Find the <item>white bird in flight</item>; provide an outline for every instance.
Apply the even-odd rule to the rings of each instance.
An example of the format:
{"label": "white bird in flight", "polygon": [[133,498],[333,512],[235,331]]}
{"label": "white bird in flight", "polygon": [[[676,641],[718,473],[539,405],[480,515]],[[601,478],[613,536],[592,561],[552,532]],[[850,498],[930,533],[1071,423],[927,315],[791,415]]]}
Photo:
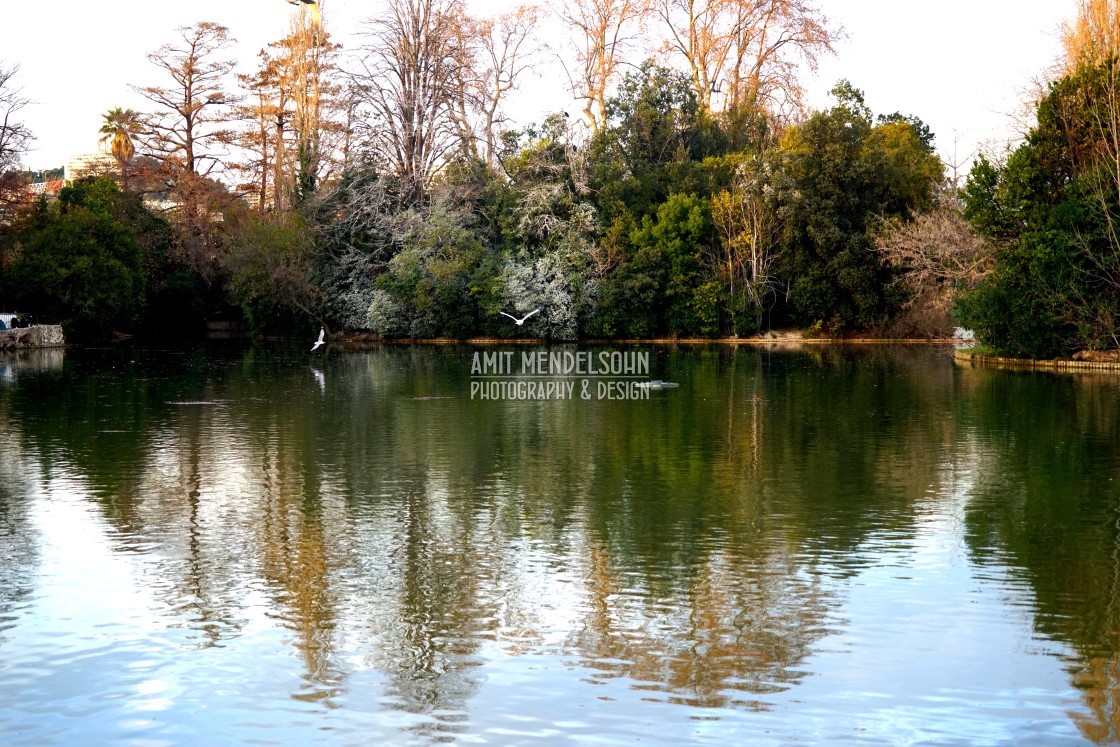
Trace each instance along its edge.
{"label": "white bird in flight", "polygon": [[539,309],[535,309],[519,319],[503,311],[498,312],[501,314],[508,317],[514,321],[517,326],[522,326],[528,318],[539,312]]}
{"label": "white bird in flight", "polygon": [[321,328],[318,339],[314,343],[311,349],[313,351],[325,343],[325,329]]}

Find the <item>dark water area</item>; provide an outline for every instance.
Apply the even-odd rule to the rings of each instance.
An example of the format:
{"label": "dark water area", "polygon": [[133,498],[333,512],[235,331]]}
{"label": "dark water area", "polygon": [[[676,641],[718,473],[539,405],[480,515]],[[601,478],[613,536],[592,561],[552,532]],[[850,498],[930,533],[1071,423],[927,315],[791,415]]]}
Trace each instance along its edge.
{"label": "dark water area", "polygon": [[637,744],[1066,745],[1120,743],[1120,377],[956,368],[945,347],[616,348],[650,353],[651,377],[681,384],[631,400],[480,400],[471,396],[472,347],[384,347],[362,352],[231,345],[201,349],[73,349],[0,357],[0,745],[390,744],[599,745]]}

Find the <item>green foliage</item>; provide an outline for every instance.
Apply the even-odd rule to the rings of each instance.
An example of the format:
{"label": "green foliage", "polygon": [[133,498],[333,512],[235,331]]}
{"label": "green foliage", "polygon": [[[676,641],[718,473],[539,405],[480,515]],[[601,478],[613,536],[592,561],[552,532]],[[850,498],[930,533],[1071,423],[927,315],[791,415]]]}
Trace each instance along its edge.
{"label": "green foliage", "polygon": [[918,117],[895,112],[889,115],[878,114],[877,121],[880,125],[893,123],[908,125],[923,147],[928,154],[935,154],[933,144],[935,137],[928,125]]}
{"label": "green foliage", "polygon": [[430,337],[467,337],[478,329],[480,315],[479,299],[492,297],[493,278],[480,271],[485,250],[470,227],[469,221],[461,214],[438,209],[416,220],[403,242],[404,247],[389,263],[388,270],[377,278],[375,293],[369,311],[369,324],[374,330],[387,336]]}
{"label": "green foliage", "polygon": [[713,239],[708,205],[693,195],[672,195],[658,208],[655,221],[647,216],[632,238],[637,257],[643,258],[648,266],[659,270],[663,279],[662,294],[665,301],[664,326],[671,335],[714,335],[718,330],[718,314],[710,292],[700,291],[704,284],[700,252]]}
{"label": "green foliage", "polygon": [[[396,218],[383,222],[397,247],[385,259],[369,307],[368,324],[386,335],[524,334],[565,340],[579,334],[597,337],[706,336],[757,331],[763,317],[763,303],[787,302],[777,313],[799,323],[867,327],[883,324],[903,300],[889,285],[892,276],[873,253],[871,235],[879,217],[904,216],[930,205],[942,168],[931,150],[932,135],[922,121],[896,114],[874,121],[858,90],[843,82],[837,89],[837,106],[790,130],[777,149],[763,125],[740,112],[742,130],[730,132],[701,114],[688,78],[649,62],[625,78],[608,107],[608,127],[583,145],[562,114],[505,138],[505,181],[486,176],[466,161],[447,169],[431,206],[415,209],[415,218]],[[746,163],[766,164],[751,186],[750,206],[726,198],[718,234],[712,220],[712,197],[731,194]],[[526,313],[535,307],[542,311],[523,327],[513,328],[498,312]],[[743,141],[766,152],[731,150],[731,143]],[[424,230],[403,227],[425,221]],[[730,213],[750,209],[751,216]]]}
{"label": "green foliage", "polygon": [[395,180],[383,177],[370,166],[346,171],[332,190],[306,205],[308,226],[315,238],[317,273],[323,294],[322,308],[327,324],[346,329],[367,328],[369,308],[374,296],[377,276],[401,247],[395,226],[400,203],[399,189]]}
{"label": "green foliage", "polygon": [[960,191],[964,206],[962,215],[982,234],[993,239],[1004,239],[1013,235],[1013,222],[1005,211],[1005,196],[996,192],[1001,190],[1001,169],[990,163],[984,154],[980,154],[974,162],[964,188]]}
{"label": "green foliage", "polygon": [[1120,323],[1120,285],[1117,281],[1120,257],[1114,226],[1120,212],[1116,189],[1116,174],[1107,149],[1115,148],[1117,133],[1108,108],[1120,83],[1114,63],[1084,67],[1056,82],[1038,106],[1037,123],[1023,143],[998,167],[981,158],[974,166],[963,194],[966,218],[998,247],[994,270],[977,289],[960,294],[955,311],[962,324],[972,327],[984,342],[1002,354],[1034,358],[1063,356],[1078,350],[1117,346]]}
{"label": "green foliage", "polygon": [[658,207],[655,217],[646,216],[631,233],[627,243],[630,255],[604,283],[602,299],[604,311],[600,324],[605,333],[636,337],[647,337],[664,333],[680,336],[718,334],[720,294],[704,276],[701,252],[713,240],[709,204],[696,196],[675,194]]}
{"label": "green foliage", "polygon": [[[354,155],[343,175],[323,185],[313,179],[312,151],[297,147],[296,208],[257,212],[205,185],[208,200],[182,203],[183,187],[174,227],[146,210],[135,196],[119,194],[108,182],[86,184],[25,221],[18,242],[0,235],[3,284],[48,312],[77,321],[103,308],[101,322],[153,332],[201,327],[201,319],[224,303],[240,309],[257,333],[305,327],[310,317],[334,329],[371,329],[385,336],[536,336],[564,340],[580,337],[712,336],[756,333],[765,318],[827,329],[884,325],[903,301],[873,248],[872,236],[881,218],[904,217],[929,206],[941,172],[928,127],[918,119],[897,114],[874,118],[859,91],[844,81],[835,89],[836,105],[779,134],[765,112],[745,109],[713,116],[702,112],[688,76],[648,61],[625,77],[606,108],[607,126],[591,138],[563,113],[501,139],[500,170],[461,149],[418,202],[376,162]],[[1034,182],[1009,178],[992,168],[989,181],[972,188],[987,195],[987,220],[1009,232],[1018,223]],[[69,267],[72,289],[53,298],[51,269]],[[514,326],[498,312],[523,314],[540,309],[524,326]]]}
{"label": "green foliage", "polygon": [[76,339],[105,337],[117,329],[127,329],[135,322],[144,300],[145,281],[141,260],[141,249],[135,230],[115,215],[120,193],[109,179],[98,179],[63,189],[56,204],[40,206],[17,231],[17,246],[14,257],[5,273],[6,294],[18,308],[32,312],[40,322],[62,323],[67,334]]}
{"label": "green foliage", "polygon": [[1057,293],[1044,291],[1035,285],[1037,280],[1056,277],[1065,264],[1048,251],[1064,238],[1059,232],[1048,236],[1037,234],[1020,244],[1003,252],[991,277],[974,291],[960,294],[953,312],[961,324],[974,331],[980,339],[999,354],[1030,358],[1053,358],[1065,352],[1061,343],[1062,333],[1063,298]]}
{"label": "green foliage", "polygon": [[168,222],[147,209],[137,194],[120,191],[110,178],[80,180],[62,191],[56,203],[41,202],[35,209],[0,233],[0,243],[8,246],[0,283],[0,298],[29,311],[37,311],[41,320],[62,322],[70,339],[104,338],[115,331],[162,337],[199,334],[207,309],[221,303],[224,288],[207,284],[174,247],[174,230]]}
{"label": "green foliage", "polygon": [[687,191],[695,185],[688,184],[695,163],[703,157],[704,134],[710,130],[702,125],[698,103],[689,78],[682,73],[647,61],[636,71],[625,76],[615,96],[608,101],[606,111],[609,126],[591,145],[591,175],[605,221],[610,222],[621,212],[629,212],[637,218],[653,213],[671,192]]}
{"label": "green foliage", "polygon": [[240,307],[252,330],[259,333],[291,325],[295,320],[317,317],[321,291],[316,276],[311,240],[306,228],[295,214],[283,223],[265,220],[251,214],[244,214],[230,220],[231,240],[226,245],[221,263],[227,276],[227,287],[231,300]]}
{"label": "green foliage", "polygon": [[902,300],[888,290],[892,277],[873,250],[872,235],[876,220],[909,213],[932,204],[933,192],[941,177],[940,161],[930,153],[912,124],[892,118],[875,126],[860,92],[844,82],[833,91],[838,104],[829,111],[815,113],[803,124],[788,131],[782,141],[781,166],[787,191],[779,200],[783,210],[784,238],[780,272],[789,282],[789,317],[799,325],[820,321],[832,327],[872,328],[886,324]]}
{"label": "green foliage", "polygon": [[196,336],[202,331],[207,309],[220,302],[222,296],[221,289],[208,285],[183,257],[174,250],[174,231],[168,221],[146,209],[137,194],[125,192],[118,195],[114,215],[131,228],[139,245],[145,282],[145,302],[136,327],[137,332],[144,335],[163,338]]}

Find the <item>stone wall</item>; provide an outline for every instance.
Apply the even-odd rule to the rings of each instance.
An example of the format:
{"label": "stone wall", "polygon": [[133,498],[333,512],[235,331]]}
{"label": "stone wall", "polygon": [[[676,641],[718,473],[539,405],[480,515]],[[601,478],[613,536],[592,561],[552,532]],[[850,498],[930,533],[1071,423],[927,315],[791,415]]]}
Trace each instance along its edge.
{"label": "stone wall", "polygon": [[53,347],[65,345],[62,327],[58,325],[37,325],[29,327],[4,330],[0,330],[0,349]]}

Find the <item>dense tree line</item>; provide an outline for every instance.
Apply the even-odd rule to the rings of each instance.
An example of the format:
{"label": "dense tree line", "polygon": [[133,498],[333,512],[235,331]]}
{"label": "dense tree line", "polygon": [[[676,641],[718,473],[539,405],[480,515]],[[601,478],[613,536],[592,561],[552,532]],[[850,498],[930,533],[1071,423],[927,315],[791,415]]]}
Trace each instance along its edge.
{"label": "dense tree line", "polygon": [[[148,56],[156,82],[133,87],[150,105],[147,111],[109,109],[100,134],[117,167],[7,221],[2,283],[5,302],[66,323],[78,334],[197,324],[210,315],[240,316],[259,332],[309,324],[409,337],[527,334],[554,338],[747,335],[776,322],[831,329],[886,327],[904,299],[892,283],[895,272],[874,248],[873,231],[886,218],[906,219],[931,203],[941,170],[922,123],[899,116],[873,118],[858,91],[843,83],[833,110],[808,114],[801,109],[795,66],[829,52],[835,32],[811,4],[763,0],[646,4],[620,0],[570,0],[557,14],[571,33],[571,92],[586,104],[582,117],[560,112],[518,131],[504,118],[504,97],[520,83],[541,47],[534,34],[542,11],[528,7],[489,19],[472,18],[457,0],[395,0],[367,28],[363,46],[345,58],[315,14],[301,8],[287,36],[260,52],[258,69],[234,76],[229,30],[213,22],[187,27]],[[497,312],[542,309],[524,328],[512,329]],[[681,65],[670,68],[653,57],[623,74],[624,63],[659,48]]]}
{"label": "dense tree line", "polygon": [[1081,0],[1078,19],[1067,27],[1065,68],[1037,103],[1037,122],[1020,145],[1001,162],[979,158],[963,191],[964,214],[993,247],[988,274],[958,296],[957,313],[960,319],[977,330],[982,340],[996,352],[1031,358],[1066,356],[1077,352],[1120,348],[1120,69],[1117,44],[1120,16],[1115,0]]}
{"label": "dense tree line", "polygon": [[[569,81],[583,112],[558,112],[533,125],[515,129],[503,114],[507,98],[539,58],[539,9],[526,8],[488,19],[471,17],[456,0],[392,0],[354,51],[342,50],[307,8],[294,15],[289,34],[260,53],[256,70],[234,74],[228,29],[199,22],[150,54],[153,84],[134,87],[150,104],[147,111],[108,109],[100,135],[116,164],[97,179],[70,185],[55,201],[17,207],[8,199],[0,233],[0,300],[88,335],[155,330],[200,330],[205,318],[239,318],[261,333],[323,326],[393,337],[540,336],[554,339],[750,335],[776,325],[900,334],[945,334],[959,319],[997,350],[1035,357],[1116,345],[1117,209],[1115,60],[1088,26],[1071,25],[1066,43],[1077,60],[1039,102],[1037,127],[1003,163],[980,158],[960,195],[945,186],[930,130],[916,116],[871,113],[858,89],[841,81],[828,110],[805,112],[795,70],[829,52],[837,33],[811,4],[756,0],[638,3],[627,0],[571,0],[555,10],[569,34]],[[31,135],[20,129],[2,141],[7,174]],[[0,85],[10,109],[23,103],[7,71]],[[497,312],[525,313],[541,311],[518,328]]]}

